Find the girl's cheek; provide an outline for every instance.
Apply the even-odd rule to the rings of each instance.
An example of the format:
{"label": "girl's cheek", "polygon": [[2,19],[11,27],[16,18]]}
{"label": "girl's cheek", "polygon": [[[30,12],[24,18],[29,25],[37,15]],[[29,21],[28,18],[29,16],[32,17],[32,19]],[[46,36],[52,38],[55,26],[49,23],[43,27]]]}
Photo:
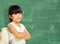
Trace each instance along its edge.
{"label": "girl's cheek", "polygon": [[15,20],[17,17],[18,16],[14,16]]}

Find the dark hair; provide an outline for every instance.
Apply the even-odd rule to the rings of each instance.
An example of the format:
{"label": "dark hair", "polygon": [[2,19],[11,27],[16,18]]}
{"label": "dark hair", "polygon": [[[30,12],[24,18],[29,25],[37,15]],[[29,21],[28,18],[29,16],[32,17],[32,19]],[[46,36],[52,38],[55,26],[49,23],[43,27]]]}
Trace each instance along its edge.
{"label": "dark hair", "polygon": [[[17,5],[11,5],[8,10],[8,15],[12,16],[11,15],[13,14],[22,13],[21,7],[20,7]],[[13,20],[9,18],[11,22]]]}

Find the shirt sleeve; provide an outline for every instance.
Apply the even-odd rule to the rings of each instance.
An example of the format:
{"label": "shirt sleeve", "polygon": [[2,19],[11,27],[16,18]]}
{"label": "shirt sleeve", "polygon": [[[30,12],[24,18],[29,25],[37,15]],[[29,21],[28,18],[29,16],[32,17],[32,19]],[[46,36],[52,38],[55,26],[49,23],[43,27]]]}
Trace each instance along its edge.
{"label": "shirt sleeve", "polygon": [[22,23],[21,25],[24,30],[25,28],[25,27]]}

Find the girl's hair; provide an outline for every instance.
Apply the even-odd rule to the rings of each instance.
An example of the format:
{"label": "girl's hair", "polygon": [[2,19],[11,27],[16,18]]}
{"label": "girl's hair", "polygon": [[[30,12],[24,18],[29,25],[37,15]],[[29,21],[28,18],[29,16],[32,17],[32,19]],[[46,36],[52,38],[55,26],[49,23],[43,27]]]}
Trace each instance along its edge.
{"label": "girl's hair", "polygon": [[[11,5],[8,10],[8,15],[12,16],[12,14],[22,13],[21,7],[20,7],[17,5]],[[9,18],[11,22],[13,20]]]}

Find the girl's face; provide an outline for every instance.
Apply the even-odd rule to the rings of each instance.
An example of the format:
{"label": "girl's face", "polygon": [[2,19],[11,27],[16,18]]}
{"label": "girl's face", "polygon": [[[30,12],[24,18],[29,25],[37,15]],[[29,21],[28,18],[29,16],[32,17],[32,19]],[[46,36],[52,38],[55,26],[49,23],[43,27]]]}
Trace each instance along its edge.
{"label": "girl's face", "polygon": [[22,13],[18,13],[16,14],[12,14],[12,16],[8,16],[11,18],[13,22],[20,22],[22,18]]}

